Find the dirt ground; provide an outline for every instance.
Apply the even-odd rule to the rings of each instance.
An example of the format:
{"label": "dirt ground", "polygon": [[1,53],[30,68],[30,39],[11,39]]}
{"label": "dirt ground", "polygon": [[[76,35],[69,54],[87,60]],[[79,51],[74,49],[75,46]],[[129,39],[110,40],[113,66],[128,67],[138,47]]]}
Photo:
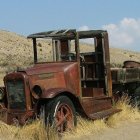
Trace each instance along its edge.
{"label": "dirt ground", "polygon": [[104,130],[103,131],[102,133],[98,133],[93,135],[90,135],[87,137],[88,136],[84,137],[78,139],[80,140],[85,140],[83,139],[88,140],[140,140],[140,122],[126,122],[124,123],[123,123],[120,125],[114,128],[108,128]]}

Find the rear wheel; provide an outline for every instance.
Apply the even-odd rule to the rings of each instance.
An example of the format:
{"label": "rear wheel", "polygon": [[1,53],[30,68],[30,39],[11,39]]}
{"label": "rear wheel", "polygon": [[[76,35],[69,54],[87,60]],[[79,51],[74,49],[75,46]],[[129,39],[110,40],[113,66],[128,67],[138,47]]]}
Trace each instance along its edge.
{"label": "rear wheel", "polygon": [[133,97],[134,95],[134,104],[140,108],[140,87],[138,87],[135,91]]}
{"label": "rear wheel", "polygon": [[50,123],[51,126],[55,127],[57,131],[61,133],[67,130],[71,130],[74,126],[76,126],[77,121],[76,116],[76,112],[74,106],[72,102],[68,97],[64,96],[60,96],[58,97],[57,97],[51,100],[51,101],[46,104],[45,105],[45,124]]}

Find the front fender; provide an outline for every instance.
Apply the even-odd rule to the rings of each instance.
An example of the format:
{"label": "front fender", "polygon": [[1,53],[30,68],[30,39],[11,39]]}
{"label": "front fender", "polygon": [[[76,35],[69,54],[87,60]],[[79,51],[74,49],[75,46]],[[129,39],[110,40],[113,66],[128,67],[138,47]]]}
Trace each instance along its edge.
{"label": "front fender", "polygon": [[40,99],[49,99],[53,98],[57,96],[61,96],[61,95],[69,97],[73,103],[75,107],[77,113],[81,115],[82,116],[87,118],[87,115],[82,106],[80,100],[79,96],[76,96],[71,90],[64,88],[51,88],[53,89],[49,89],[43,92]]}
{"label": "front fender", "polygon": [[74,94],[71,90],[64,88],[52,88],[47,90],[46,90],[42,93],[41,98],[52,98],[58,95],[59,94],[66,93],[71,94],[75,96]]}

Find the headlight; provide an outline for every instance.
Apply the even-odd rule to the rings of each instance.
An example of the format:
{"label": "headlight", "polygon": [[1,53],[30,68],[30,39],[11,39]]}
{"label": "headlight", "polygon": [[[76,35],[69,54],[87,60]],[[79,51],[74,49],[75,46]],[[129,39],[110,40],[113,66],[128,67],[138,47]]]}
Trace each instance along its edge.
{"label": "headlight", "polygon": [[0,99],[1,101],[4,97],[5,93],[4,92],[4,88],[2,87],[0,87]]}
{"label": "headlight", "polygon": [[35,85],[32,90],[32,95],[35,99],[39,99],[42,93],[42,90],[40,86],[36,85]]}

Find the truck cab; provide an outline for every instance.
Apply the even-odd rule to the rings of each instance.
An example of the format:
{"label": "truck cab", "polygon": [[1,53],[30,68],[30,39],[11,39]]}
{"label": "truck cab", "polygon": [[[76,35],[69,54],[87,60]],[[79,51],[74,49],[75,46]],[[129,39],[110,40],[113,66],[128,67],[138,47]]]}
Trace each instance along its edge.
{"label": "truck cab", "polygon": [[[73,128],[76,124],[76,115],[77,113],[82,116],[93,120],[102,118],[107,117],[115,113],[120,111],[120,110],[113,108],[112,85],[110,63],[109,48],[108,35],[107,31],[101,30],[77,31],[74,28],[69,30],[62,30],[43,32],[32,34],[27,37],[28,39],[32,39],[33,43],[34,61],[34,65],[31,67],[24,70],[18,70],[14,72],[7,74],[4,78],[4,83],[5,87],[1,88],[2,92],[1,93],[1,102],[0,111],[2,115],[0,119],[4,121],[9,124],[14,124],[12,123],[17,122],[21,124],[25,124],[28,120],[41,116],[45,123],[45,124],[49,123],[55,126],[59,132],[63,132],[67,129]],[[48,45],[52,47],[49,56],[49,60],[45,61],[45,58],[39,57],[38,48],[42,41],[48,39],[51,43]],[[92,52],[85,52],[87,53],[80,52],[80,41],[84,39],[92,39],[94,43],[92,47],[94,48]],[[47,52],[47,46],[46,49]]]}

